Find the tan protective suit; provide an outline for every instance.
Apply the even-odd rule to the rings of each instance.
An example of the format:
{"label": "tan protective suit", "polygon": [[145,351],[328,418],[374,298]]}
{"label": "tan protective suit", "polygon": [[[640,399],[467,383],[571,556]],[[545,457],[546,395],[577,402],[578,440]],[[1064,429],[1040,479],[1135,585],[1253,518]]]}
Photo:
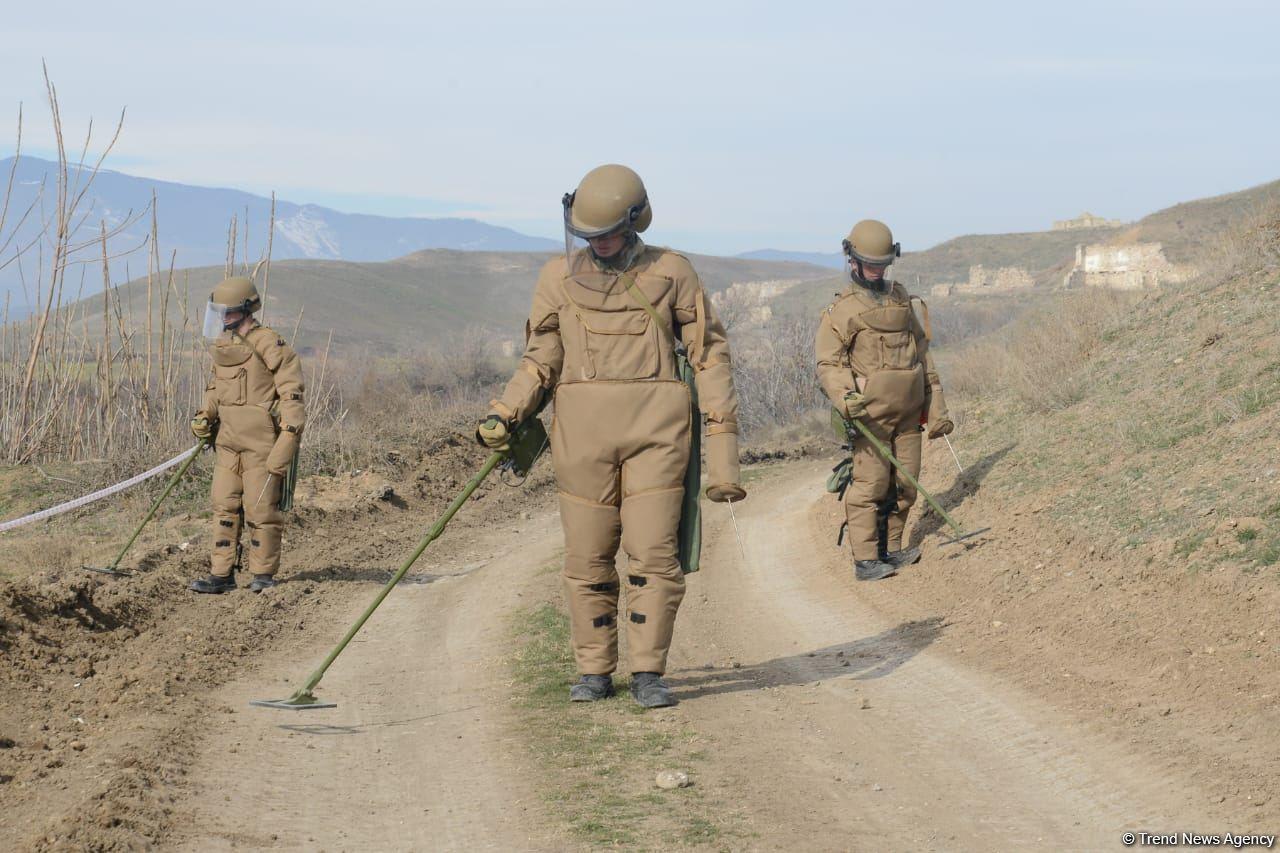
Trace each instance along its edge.
{"label": "tan protective suit", "polygon": [[534,412],[545,393],[556,393],[551,445],[566,546],[563,574],[570,611],[572,643],[581,674],[611,675],[618,664],[619,579],[614,562],[620,544],[627,554],[627,633],[631,672],[665,672],[676,614],[684,593],[684,580],[677,558],[677,536],[691,436],[691,403],[688,387],[678,378],[672,342],[626,288],[628,275],[687,349],[707,429],[709,468],[732,469],[731,481],[737,483],[737,404],[726,337],[687,258],[672,251],[646,246],[637,239],[625,275],[606,269],[585,249],[574,253],[572,278],[563,256],[546,263],[536,285],[523,361],[492,410],[515,423]]}
{"label": "tan protective suit", "polygon": [[278,507],[283,476],[297,450],[305,419],[304,386],[300,359],[278,334],[268,327],[257,325],[244,336],[226,334],[209,346],[213,361],[212,380],[206,390],[200,413],[218,425],[215,446],[216,457],[211,493],[214,514],[211,574],[226,577],[238,563],[241,518],[250,529],[248,568],[255,575],[275,575],[279,566],[283,514]]}
{"label": "tan protective suit", "polygon": [[[815,345],[818,377],[823,390],[837,408],[844,412],[844,396],[855,389],[865,394],[867,414],[862,420],[914,476],[919,477],[923,413],[934,424],[948,418],[941,383],[928,350],[929,336],[912,309],[910,296],[900,283],[891,282],[887,293],[877,293],[855,282],[821,314]],[[897,503],[888,516],[888,551],[900,551],[905,523],[917,496],[914,487],[894,469],[863,436],[857,437],[852,450],[852,481],[845,494],[848,533],[855,561],[879,559],[876,508],[896,486]]]}

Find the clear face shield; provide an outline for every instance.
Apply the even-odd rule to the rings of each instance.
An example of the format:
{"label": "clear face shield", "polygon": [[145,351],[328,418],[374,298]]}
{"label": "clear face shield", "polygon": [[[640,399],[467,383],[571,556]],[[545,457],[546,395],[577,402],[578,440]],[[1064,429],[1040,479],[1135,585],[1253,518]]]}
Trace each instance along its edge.
{"label": "clear face shield", "polygon": [[223,335],[227,326],[227,316],[231,310],[228,306],[207,302],[203,326],[203,335],[206,340],[212,341],[217,339]]}
{"label": "clear face shield", "polygon": [[886,291],[889,278],[889,269],[896,258],[900,256],[900,244],[893,243],[893,254],[885,258],[877,258],[873,260],[861,257],[855,252],[849,241],[845,240],[843,245],[845,262],[845,274],[854,282],[878,291]]}
{"label": "clear face shield", "polygon": [[616,279],[616,270],[610,270],[611,262],[624,258],[631,250],[636,238],[632,225],[640,213],[641,207],[632,208],[622,219],[603,228],[587,229],[575,224],[572,215],[574,194],[568,193],[563,197],[565,250],[570,278],[592,289],[606,289]]}

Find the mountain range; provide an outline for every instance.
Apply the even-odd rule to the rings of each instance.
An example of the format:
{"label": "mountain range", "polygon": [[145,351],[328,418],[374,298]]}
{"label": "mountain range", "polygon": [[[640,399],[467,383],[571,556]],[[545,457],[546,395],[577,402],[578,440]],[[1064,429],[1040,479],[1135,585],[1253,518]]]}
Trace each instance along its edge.
{"label": "mountain range", "polygon": [[[109,252],[116,255],[143,244],[150,230],[150,216],[129,223],[155,200],[158,216],[160,256],[166,265],[172,251],[180,268],[220,265],[225,260],[228,228],[234,215],[242,240],[246,220],[249,226],[250,258],[256,258],[266,246],[266,226],[271,214],[271,199],[238,190],[195,186],[134,176],[106,169],[99,171],[80,206],[81,222],[77,243],[95,239],[101,221],[111,230],[125,226],[109,241]],[[275,259],[383,261],[431,248],[477,251],[552,251],[559,245],[556,241],[527,235],[473,219],[392,217],[347,213],[320,206],[277,199],[272,254]],[[39,232],[40,212],[48,218],[56,195],[57,163],[24,155],[0,161],[0,181],[15,171],[6,237],[22,213],[36,203],[33,214],[19,227],[17,237],[0,258],[0,265],[10,260],[17,246],[28,244]],[[0,271],[0,292],[13,292],[15,305],[25,302],[19,263],[10,263]],[[26,292],[34,293],[35,250],[25,253],[20,267],[27,279]],[[127,259],[133,277],[146,267],[146,255],[136,252]],[[100,272],[86,278],[86,294],[101,289]],[[101,256],[98,246],[87,246],[79,253],[87,262]],[[124,259],[114,263],[113,280],[126,278]],[[68,276],[67,287],[76,288],[80,272]]]}

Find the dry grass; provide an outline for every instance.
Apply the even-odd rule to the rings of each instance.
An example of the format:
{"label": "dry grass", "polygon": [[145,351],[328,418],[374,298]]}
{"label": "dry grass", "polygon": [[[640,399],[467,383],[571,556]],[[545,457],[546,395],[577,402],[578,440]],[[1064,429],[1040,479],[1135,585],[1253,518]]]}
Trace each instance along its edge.
{"label": "dry grass", "polygon": [[739,424],[744,439],[750,439],[791,424],[811,413],[828,405],[817,382],[814,358],[814,324],[811,320],[793,317],[782,317],[771,320],[761,329],[731,343],[733,350],[733,375],[739,401]]}
{"label": "dry grass", "polygon": [[1091,354],[1120,326],[1143,295],[1096,289],[1065,293],[1047,305],[1022,316],[1013,323],[952,352],[940,352],[945,387],[953,396],[974,398],[996,396],[1010,397],[1032,412],[1062,409],[1082,398],[1090,380],[1087,368]]}

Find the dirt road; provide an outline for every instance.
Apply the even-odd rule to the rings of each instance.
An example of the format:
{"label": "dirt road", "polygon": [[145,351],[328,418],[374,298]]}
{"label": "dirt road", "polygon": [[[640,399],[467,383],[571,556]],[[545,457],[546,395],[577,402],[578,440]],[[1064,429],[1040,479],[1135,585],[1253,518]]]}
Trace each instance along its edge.
{"label": "dirt road", "polygon": [[[1193,780],[1152,765],[1139,750],[1088,718],[1062,712],[1026,690],[946,648],[946,617],[919,613],[907,620],[867,601],[868,586],[853,583],[843,555],[832,547],[821,492],[822,464],[796,463],[770,468],[739,513],[747,555],[741,556],[722,507],[707,507],[708,569],[692,579],[678,631],[671,679],[683,702],[673,714],[713,746],[692,770],[700,790],[736,803],[747,823],[730,847],[809,850],[1014,849],[1038,843],[1073,849],[1119,849],[1124,830],[1205,827]],[[224,687],[214,701],[232,709],[203,739],[185,799],[196,815],[173,843],[185,850],[280,848],[341,850],[566,849],[579,843],[549,819],[538,793],[546,770],[532,765],[514,734],[507,655],[512,612],[559,587],[545,568],[560,544],[555,515],[543,512],[524,522],[519,540],[506,531],[476,540],[478,559],[461,571],[397,590],[323,684],[323,694],[340,702],[336,710],[291,713],[248,708],[248,699],[287,693],[362,605],[363,597],[301,651],[266,660],[252,678]],[[928,561],[908,572],[929,572]]]}

